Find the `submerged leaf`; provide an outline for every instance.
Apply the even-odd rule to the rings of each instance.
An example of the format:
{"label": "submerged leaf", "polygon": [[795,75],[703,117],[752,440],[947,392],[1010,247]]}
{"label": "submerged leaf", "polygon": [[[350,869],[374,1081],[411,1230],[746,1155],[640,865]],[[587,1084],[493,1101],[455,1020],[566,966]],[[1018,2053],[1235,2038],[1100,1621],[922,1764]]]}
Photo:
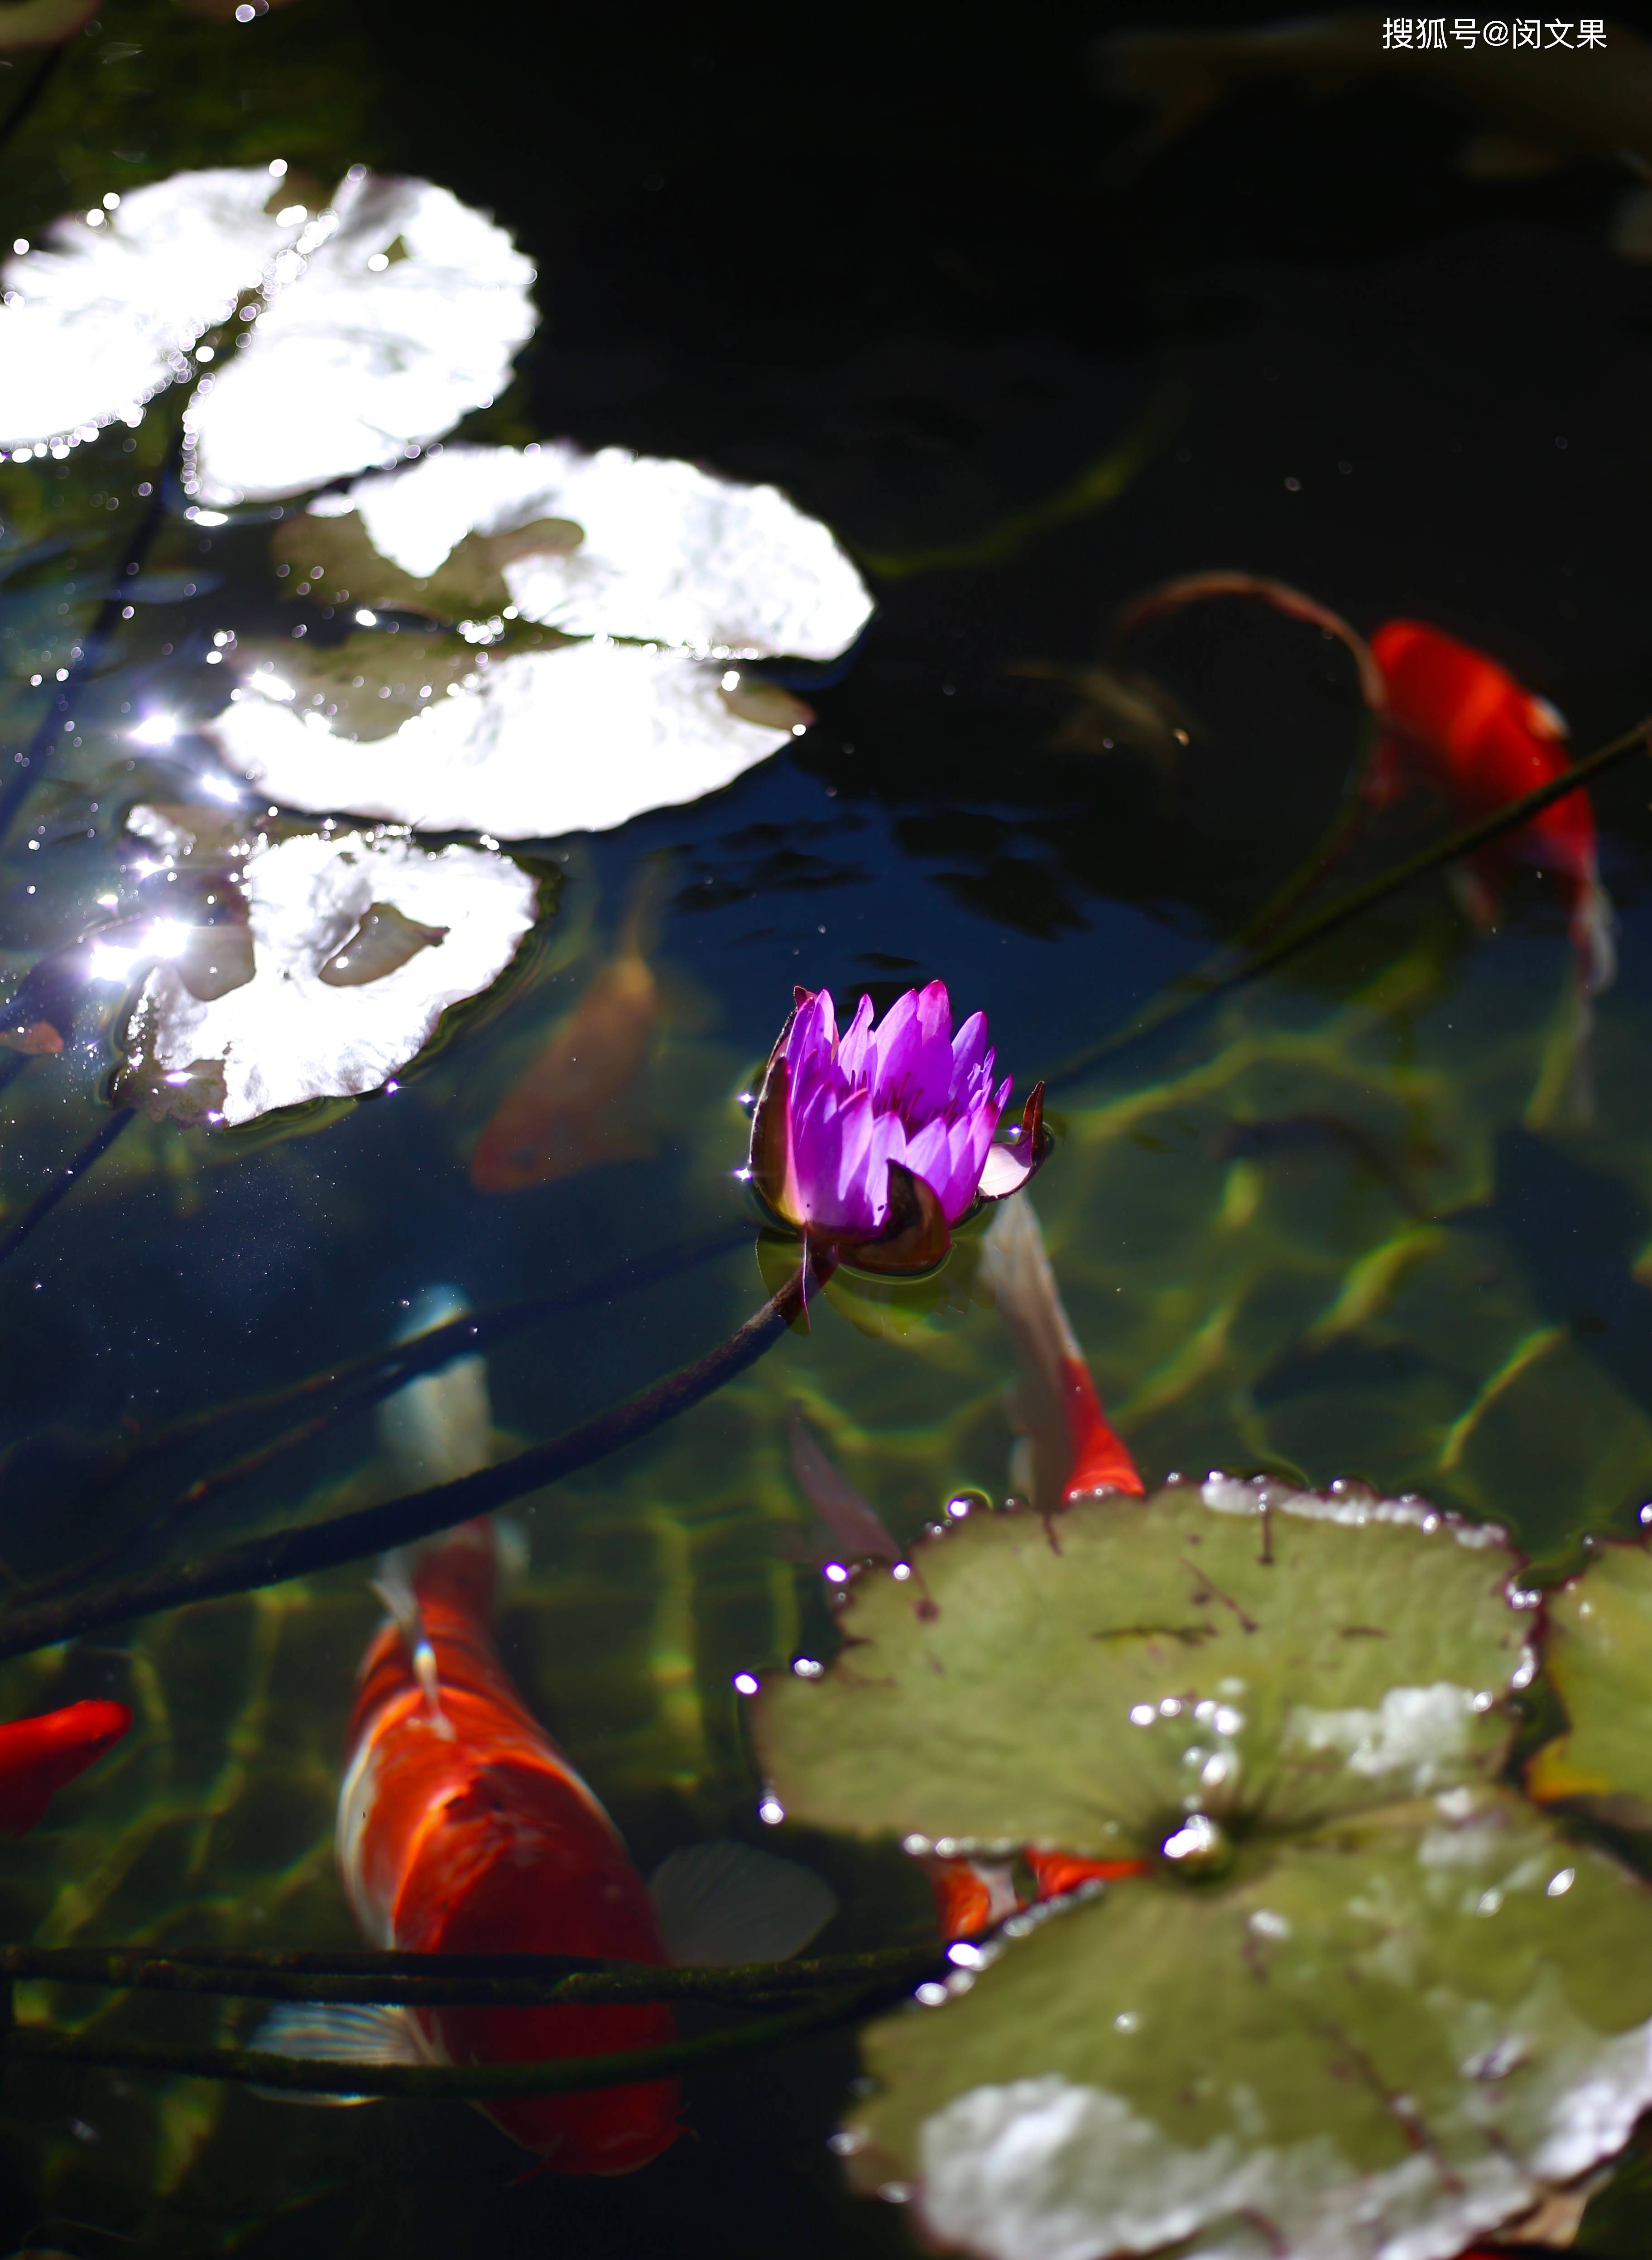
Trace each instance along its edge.
{"label": "submerged leaf", "polygon": [[883,1579],[859,1582],[841,1623],[853,1645],[822,1680],[788,1682],[758,1705],[759,1746],[783,1806],[821,1826],[914,1834],[967,1844],[1041,1845],[1098,1857],[1154,1849],[1187,1812],[1280,1829],[1488,1778],[1500,1761],[1509,1734],[1496,1702],[1524,1661],[1526,1625],[1505,1592],[1518,1560],[1498,1532],[1349,1489],[1327,1498],[1220,1479],[1164,1487],[1144,1504],[1086,1503],[1058,1516],[981,1515],[920,1550],[928,1602],[915,1609],[911,1589]]}
{"label": "submerged leaf", "polygon": [[1527,1769],[1527,1787],[1541,1800],[1577,1800],[1618,1827],[1652,1830],[1652,1555],[1643,1544],[1611,1542],[1595,1547],[1587,1571],[1548,1597],[1544,1670],[1565,1705],[1570,1727],[1539,1750]]}
{"label": "submerged leaf", "polygon": [[1214,1887],[1153,1877],[1050,1920],[1004,1954],[964,1998],[884,2019],[865,2035],[867,2064],[883,2091],[861,2108],[843,2141],[862,2186],[912,2185],[929,2238],[1005,2260],[1090,2260],[1170,2246],[1194,2260],[1448,2260],[1476,2235],[1518,2220],[1623,2144],[1652,2090],[1652,1893],[1606,1855],[1569,1848],[1511,1792],[1461,1790],[1242,1854],[1232,1879]]}
{"label": "submerged leaf", "polygon": [[[499,854],[455,845],[433,852],[393,833],[302,834],[254,846],[245,860],[247,920],[253,960],[252,976],[228,989],[192,986],[180,956],[158,965],[147,978],[129,1019],[117,1097],[183,1119],[238,1124],[316,1098],[357,1096],[381,1088],[432,1039],[444,1012],[488,989],[507,965],[536,917],[537,883]],[[194,960],[209,937],[226,929],[201,929],[186,939]]]}

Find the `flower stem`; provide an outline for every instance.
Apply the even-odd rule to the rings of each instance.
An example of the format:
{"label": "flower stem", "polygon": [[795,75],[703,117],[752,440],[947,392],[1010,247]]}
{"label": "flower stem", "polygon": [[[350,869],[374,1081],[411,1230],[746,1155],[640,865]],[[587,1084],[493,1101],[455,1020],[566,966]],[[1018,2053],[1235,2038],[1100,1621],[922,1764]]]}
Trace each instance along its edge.
{"label": "flower stem", "polygon": [[679,1275],[747,1242],[749,1232],[743,1228],[701,1235],[580,1287],[462,1315],[401,1343],[388,1346],[355,1360],[326,1367],[291,1384],[187,1416],[131,1448],[77,1495],[77,1507],[104,1496],[151,1461],[232,1421],[323,1400],[321,1408],[198,1478],[96,1555],[13,1590],[8,1598],[17,1607],[60,1593],[180,1523],[232,1485],[261,1470],[346,1416],[361,1411],[460,1356],[478,1354],[559,1312],[583,1310],[599,1298],[609,1300]]}
{"label": "flower stem", "polygon": [[803,1301],[809,1273],[818,1284],[831,1269],[831,1258],[811,1255],[789,1282],[729,1338],[697,1360],[561,1436],[472,1474],[333,1519],[242,1542],[195,1561],[142,1572],[32,1606],[0,1611],[0,1659],[68,1640],[116,1623],[189,1603],[257,1589],[376,1555],[488,1513],[638,1441],[685,1412],[754,1364],[780,1339]]}
{"label": "flower stem", "polygon": [[13,755],[14,772],[0,790],[0,839],[4,838],[33,785],[49,767],[74,704],[89,676],[97,671],[121,619],[127,582],[137,575],[166,517],[167,470],[156,472],[151,496],[123,555],[121,565],[63,682],[55,686],[47,714],[39,722],[23,751]]}
{"label": "flower stem", "polygon": [[1420,850],[1245,955],[1236,966],[1226,950],[1212,963],[1178,978],[1126,1026],[1056,1066],[1044,1078],[1050,1088],[1067,1086],[1099,1063],[1236,987],[1259,977],[1431,871],[1471,854],[1529,820],[1652,740],[1651,715],[1547,783]]}
{"label": "flower stem", "polygon": [[132,1119],[132,1110],[125,1107],[111,1113],[94,1135],[84,1143],[29,1205],[9,1231],[0,1237],[0,1264],[4,1264],[30,1236],[123,1133]]}
{"label": "flower stem", "polygon": [[34,2025],[15,2025],[0,2035],[0,2057],[226,2080],[292,2092],[433,2099],[488,2099],[602,2089],[671,2077],[704,2064],[773,2049],[852,2020],[884,1990],[862,1987],[757,2021],[652,2048],[540,2062],[477,2064],[341,2064],[336,2060],[304,2059],[250,2049],[97,2040]]}
{"label": "flower stem", "polygon": [[848,1985],[902,1986],[946,1965],[940,1946],[919,1944],[784,1962],[712,1968],[657,1966],[538,1954],[475,1955],[299,1951],[156,1953],[139,1949],[0,1948],[0,1978],[207,1996],[339,2004],[395,2004],[421,2006],[605,2006],[688,2000],[747,2005],[840,1991]]}

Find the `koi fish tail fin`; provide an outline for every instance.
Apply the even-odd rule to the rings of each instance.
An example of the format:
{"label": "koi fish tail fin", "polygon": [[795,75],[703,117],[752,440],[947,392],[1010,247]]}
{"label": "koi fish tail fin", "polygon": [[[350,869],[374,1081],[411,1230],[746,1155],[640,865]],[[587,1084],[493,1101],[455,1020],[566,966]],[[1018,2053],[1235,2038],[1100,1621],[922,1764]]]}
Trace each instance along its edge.
{"label": "koi fish tail fin", "polygon": [[616,955],[648,960],[658,944],[665,905],[677,863],[677,850],[667,848],[645,857],[638,868],[627,897],[623,920],[617,937]]}
{"label": "koi fish tail fin", "polygon": [[[454,1480],[488,1465],[492,1455],[492,1415],[485,1358],[472,1352],[454,1355],[449,1362],[411,1381],[381,1403],[378,1416],[380,1441],[402,1487],[416,1490]],[[416,1295],[394,1338],[398,1344],[411,1341],[467,1314],[471,1306],[461,1290],[451,1285],[434,1285]]]}
{"label": "koi fish tail fin", "polygon": [[1580,888],[1571,919],[1572,940],[1577,955],[1579,986],[1584,996],[1592,998],[1605,993],[1615,980],[1618,966],[1616,939],[1617,922],[1612,900],[1596,874],[1591,871]]}
{"label": "koi fish tail fin", "polygon": [[1143,1483],[1126,1447],[1108,1422],[1062,1301],[1035,1212],[1024,1192],[1003,1200],[984,1238],[978,1276],[990,1288],[1016,1343],[1023,1372],[1010,1405],[1011,1420],[1024,1439],[1012,1470],[1012,1481],[1042,1512],[1107,1489],[1142,1492]]}

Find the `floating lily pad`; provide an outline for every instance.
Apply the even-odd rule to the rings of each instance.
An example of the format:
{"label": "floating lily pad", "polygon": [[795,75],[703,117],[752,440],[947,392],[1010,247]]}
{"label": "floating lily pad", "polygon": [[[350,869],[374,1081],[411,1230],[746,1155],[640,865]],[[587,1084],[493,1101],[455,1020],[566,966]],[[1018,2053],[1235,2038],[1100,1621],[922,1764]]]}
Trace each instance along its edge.
{"label": "floating lily pad", "polygon": [[188,172],[125,192],[117,211],[59,220],[44,245],[6,262],[7,305],[0,312],[0,445],[88,437],[117,418],[136,424],[145,402],[171,382],[197,376],[189,354],[205,332],[240,315],[249,317],[198,383],[186,415],[187,483],[208,503],[290,494],[402,456],[409,445],[433,439],[499,390],[537,318],[527,292],[534,270],[502,230],[430,182],[379,177],[356,167],[338,187],[326,211],[311,210],[262,167]]}
{"label": "floating lily pad", "polygon": [[297,835],[252,846],[239,887],[246,924],[229,932],[234,980],[224,981],[225,929],[215,926],[166,937],[169,955],[148,976],[128,1019],[116,1097],[182,1120],[239,1125],[304,1102],[357,1096],[380,1089],[433,1040],[445,1012],[489,989],[508,965],[538,914],[538,883],[507,857],[471,847],[426,849],[394,833]]}
{"label": "floating lily pad", "polygon": [[1448,2260],[1477,2235],[1515,2221],[1622,2145],[1652,2091],[1652,1892],[1602,1853],[1569,1848],[1512,1792],[1456,1790],[1244,1852],[1227,1882],[1213,1886],[1154,1877],[1055,1917],[1005,1951],[965,1997],[887,2017],[864,2035],[867,2065],[881,2087],[841,2138],[862,2185],[912,2192],[931,2240],[1006,2260],[1082,2260],[1169,2248],[1193,2260]]}
{"label": "floating lily pad", "polygon": [[1502,1534],[1344,1485],[1324,1497],[1218,1478],[1166,1486],[1143,1504],[1084,1503],[1058,1516],[981,1515],[918,1551],[921,1584],[863,1575],[841,1620],[847,1646],[822,1677],[789,1678],[758,1704],[759,1747],[791,1818],[865,1833],[900,1830],[913,1850],[1034,1847],[1149,1857],[1148,1871],[1096,1900],[1034,1909],[863,2036],[873,2090],[838,2142],[862,2186],[914,2202],[927,2242],[998,2260],[1084,2260],[1167,2249],[1184,2260],[1449,2260],[1478,2234],[1508,2231],[1620,2148],[1652,2094],[1652,1892],[1605,1853],[1569,1845],[1533,1806],[1492,1779],[1508,1744],[1500,1697],[1530,1677],[1528,1600]]}
{"label": "floating lily pad", "polygon": [[[301,810],[347,812],[436,831],[484,831],[501,838],[548,837],[621,824],[645,810],[692,801],[724,785],[788,741],[794,726],[746,720],[733,711],[715,671],[681,654],[598,640],[497,655],[479,652],[462,677],[439,690],[439,670],[419,675],[416,653],[385,648],[411,640],[376,638],[379,681],[402,686],[387,702],[363,687],[333,715],[299,703],[291,676],[258,667],[243,678],[243,695],[207,727],[225,763],[281,805]],[[398,696],[404,719],[386,734],[376,726],[380,709],[394,714]],[[350,647],[356,674],[373,662],[359,650]]]}
{"label": "floating lily pad", "polygon": [[1540,1799],[1580,1801],[1608,1822],[1628,1829],[1652,1829],[1652,1555],[1644,1545],[1611,1542],[1597,1546],[1584,1574],[1548,1597],[1544,1671],[1565,1704],[1570,1729],[1539,1750],[1527,1769],[1527,1786]]}
{"label": "floating lily pad", "polygon": [[353,594],[374,601],[409,601],[409,583],[423,587],[418,607],[452,619],[455,604],[515,605],[525,618],[573,633],[647,639],[704,655],[835,657],[856,638],[871,613],[871,601],[855,568],[826,526],[804,513],[775,487],[725,481],[682,461],[634,455],[616,447],[589,455],[563,444],[516,450],[458,444],[318,502],[280,537],[280,553],[296,565],[341,570]]}
{"label": "floating lily pad", "polygon": [[1098,1856],[1155,1849],[1184,1813],[1277,1830],[1489,1777],[1509,1737],[1498,1699],[1526,1663],[1526,1621],[1506,1598],[1517,1559],[1499,1533],[1349,1487],[1327,1498],[1220,1480],[1167,1486],[1141,1505],[1098,1502],[1048,1520],[1026,1513],[978,1518],[922,1550],[926,1598],[881,1577],[859,1581],[841,1621],[851,1645],[822,1680],[784,1684],[759,1706],[760,1747],[781,1804],[819,1825],[985,1844],[1042,1845]]}

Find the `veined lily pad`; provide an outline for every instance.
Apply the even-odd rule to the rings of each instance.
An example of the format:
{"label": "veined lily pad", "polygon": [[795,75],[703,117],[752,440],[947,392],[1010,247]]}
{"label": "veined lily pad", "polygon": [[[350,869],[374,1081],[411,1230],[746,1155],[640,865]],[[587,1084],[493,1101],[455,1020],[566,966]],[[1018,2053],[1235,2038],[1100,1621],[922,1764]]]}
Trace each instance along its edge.
{"label": "veined lily pad", "polygon": [[1644,1545],[1609,1542],[1595,1547],[1587,1572],[1548,1597],[1544,1671],[1565,1703],[1570,1729],[1539,1750],[1527,1768],[1527,1786],[1539,1799],[1579,1801],[1616,1827],[1652,1830],[1652,1555]]}
{"label": "veined lily pad", "polygon": [[1162,2249],[1185,2260],[1449,2260],[1477,2235],[1507,2229],[1620,2149],[1652,2094],[1652,1892],[1606,1854],[1570,1846],[1528,1803],[1493,1781],[1509,1739],[1500,1698],[1532,1674],[1518,1559],[1499,1534],[1345,1485],[1326,1498],[1216,1478],[1054,1515],[977,1516],[918,1552],[922,1584],[863,1576],[840,1620],[847,1644],[823,1677],[788,1678],[757,1706],[758,1741],[778,1799],[795,1820],[865,1832],[901,1831],[912,1850],[1037,1848],[1153,1862],[1102,1900],[1023,1915],[864,2039],[874,2088],[839,2142],[862,2186],[914,2200],[929,2241],[998,2260],[1093,2260]]}
{"label": "veined lily pad", "polygon": [[538,889],[534,877],[499,854],[459,845],[431,851],[394,833],[307,833],[252,845],[239,886],[246,924],[228,935],[241,954],[224,969],[223,926],[211,926],[159,938],[168,953],[147,976],[129,1018],[117,1097],[183,1120],[238,1125],[310,1100],[358,1096],[381,1088],[432,1040],[446,1011],[488,990],[510,962],[537,915]]}
{"label": "veined lily pad", "polygon": [[[409,581],[424,590],[412,601],[447,619],[456,601],[486,608],[509,601],[526,618],[567,633],[650,640],[706,656],[786,654],[826,661],[847,648],[870,617],[871,601],[855,568],[825,526],[804,514],[776,487],[726,482],[682,461],[640,456],[613,447],[589,456],[567,445],[535,445],[521,451],[457,444],[318,502],[280,537],[281,553],[300,567],[319,562],[347,571],[352,593],[368,601],[409,602]],[[350,546],[329,554],[326,537]]]}
{"label": "veined lily pad", "polygon": [[1289,1829],[1371,1806],[1488,1778],[1500,1761],[1509,1734],[1498,1699],[1526,1666],[1525,1621],[1506,1598],[1517,1560],[1498,1533],[1352,1488],[1322,1499],[1274,1485],[1216,1481],[1166,1486],[1141,1505],[1103,1503],[1045,1519],[1026,1513],[977,1518],[923,1550],[928,1606],[916,1611],[912,1590],[879,1579],[859,1582],[841,1621],[852,1644],[821,1681],[788,1683],[759,1706],[760,1746],[781,1803],[819,1825],[913,1834],[965,1845],[1041,1845],[1099,1857],[1155,1849],[1186,1812]]}
{"label": "veined lily pad", "polygon": [[1462,1789],[1244,1851],[1227,1881],[1210,1886],[1155,1877],[1048,1920],[1004,1953],[964,1998],[885,2018],[865,2035],[866,2063],[881,2088],[840,2139],[863,2187],[912,2186],[931,2238],[999,2260],[1084,2260],[1169,2248],[1194,2260],[1449,2260],[1477,2235],[1518,2221],[1623,2144],[1652,2090],[1652,1892],[1602,1853],[1569,1848],[1512,1792]]}
{"label": "veined lily pad", "polygon": [[411,640],[379,638],[379,669],[392,668],[405,693],[430,683],[433,695],[389,733],[380,735],[375,698],[366,690],[355,694],[365,712],[359,724],[347,704],[335,717],[299,704],[290,676],[261,667],[244,678],[241,696],[207,727],[226,764],[283,806],[397,820],[427,831],[485,831],[501,838],[547,837],[615,826],[647,809],[691,801],[722,786],[789,740],[793,726],[746,720],[732,711],[716,673],[683,654],[600,640],[497,655],[482,653],[445,696],[439,673],[415,681],[417,654],[393,648]]}
{"label": "veined lily pad", "polygon": [[145,402],[169,383],[197,375],[190,353],[204,333],[241,314],[251,316],[197,388],[186,416],[187,483],[208,503],[289,494],[402,456],[409,444],[433,439],[503,386],[514,353],[533,330],[533,267],[499,228],[429,182],[382,177],[353,167],[325,211],[311,211],[263,167],[189,172],[126,192],[116,211],[58,221],[45,245],[6,262],[7,305],[0,312],[0,444],[83,439],[118,417],[136,424]]}

